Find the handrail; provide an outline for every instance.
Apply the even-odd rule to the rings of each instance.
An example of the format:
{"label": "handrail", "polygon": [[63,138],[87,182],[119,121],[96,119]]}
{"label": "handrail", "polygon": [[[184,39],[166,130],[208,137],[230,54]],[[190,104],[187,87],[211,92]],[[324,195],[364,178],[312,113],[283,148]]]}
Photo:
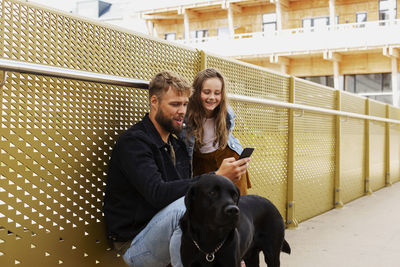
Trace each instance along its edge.
{"label": "handrail", "polygon": [[227,95],[229,99],[239,101],[243,101],[255,103],[260,104],[264,104],[270,106],[280,107],[294,109],[299,110],[303,110],[334,115],[338,115],[342,117],[349,117],[362,119],[378,121],[397,124],[400,124],[400,120],[396,120],[366,115],[349,112],[328,109],[310,106],[299,104],[290,103],[279,101],[262,98],[258,98],[228,93]]}
{"label": "handrail", "polygon": [[[123,77],[90,72],[43,65],[34,63],[30,63],[5,59],[0,59],[0,69],[7,71],[13,71],[32,74],[49,76],[61,78],[74,79],[83,81],[94,82],[130,87],[148,89],[149,82],[144,80],[132,79]],[[244,101],[272,106],[317,112],[345,117],[350,117],[362,119],[372,120],[391,123],[400,124],[400,120],[396,120],[347,112],[327,109],[299,104],[290,103],[279,101],[262,98],[258,98],[235,94],[228,93],[227,95],[230,100]]]}
{"label": "handrail", "polygon": [[85,71],[79,70],[69,69],[33,63],[24,62],[5,59],[0,59],[0,70],[8,71],[12,71],[32,74],[49,76],[61,78],[72,79],[83,81],[92,82],[130,87],[148,89],[149,81],[127,78],[119,76],[110,75]]}

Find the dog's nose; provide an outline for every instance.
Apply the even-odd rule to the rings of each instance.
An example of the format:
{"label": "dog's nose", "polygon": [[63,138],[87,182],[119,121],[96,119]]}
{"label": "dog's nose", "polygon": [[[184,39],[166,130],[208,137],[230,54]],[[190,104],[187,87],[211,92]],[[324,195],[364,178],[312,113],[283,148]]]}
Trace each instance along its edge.
{"label": "dog's nose", "polygon": [[224,210],[225,214],[229,215],[230,216],[235,216],[239,214],[239,208],[235,205],[230,205],[226,206]]}

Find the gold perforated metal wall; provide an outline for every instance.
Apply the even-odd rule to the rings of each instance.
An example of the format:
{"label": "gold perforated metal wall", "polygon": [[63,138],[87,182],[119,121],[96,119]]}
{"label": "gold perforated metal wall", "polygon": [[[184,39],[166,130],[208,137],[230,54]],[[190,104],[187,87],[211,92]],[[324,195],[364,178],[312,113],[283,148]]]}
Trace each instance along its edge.
{"label": "gold perforated metal wall", "polygon": [[[392,183],[400,181],[400,129],[400,125],[392,124],[390,124],[389,127],[390,134],[389,138],[390,146],[390,155],[389,153],[390,161],[390,180]],[[389,107],[389,118],[393,119],[400,120],[400,110],[393,107]]]}
{"label": "gold perforated metal wall", "polygon": [[228,81],[226,85],[229,93],[230,93],[276,100],[287,102],[289,101],[289,77],[283,75],[270,72],[256,66],[233,60],[226,59],[221,57],[206,54],[204,59],[205,63],[204,62],[205,67],[210,67],[218,69]]}
{"label": "gold perforated metal wall", "polygon": [[[234,110],[236,115],[234,132],[234,136],[239,138],[243,147],[247,146],[251,146],[256,148],[253,154],[249,170],[252,187],[249,193],[261,195],[270,199],[278,208],[283,216],[285,216],[286,210],[287,174],[288,140],[288,110],[281,108],[275,108],[265,105],[239,101],[231,101],[230,104]],[[278,100],[287,102],[289,94],[289,77],[268,72],[264,69],[259,68],[238,62],[211,55],[205,55],[205,67],[209,67],[218,68],[227,80],[227,92],[260,98]]]}
{"label": "gold perforated metal wall", "polygon": [[[341,185],[342,201],[346,203],[357,198],[362,196],[365,192],[365,155],[366,151],[365,146],[365,121],[361,119],[350,118],[346,117],[347,118],[341,118],[342,136],[341,145]],[[366,102],[365,98],[361,98],[351,94],[343,93],[341,95],[341,111],[363,114],[365,114],[366,108]]]}
{"label": "gold perforated metal wall", "polygon": [[[122,263],[106,242],[102,220],[102,200],[108,160],[111,149],[118,135],[141,118],[148,109],[146,90],[137,89],[25,74],[8,72],[8,78],[1,90],[2,109],[1,125],[0,208],[0,266],[20,265],[25,266],[54,266],[60,264],[67,266],[117,265]],[[109,27],[90,21],[60,13],[22,1],[0,1],[0,57],[6,59],[147,80],[159,71],[168,69],[177,72],[191,80],[200,69],[200,54],[196,51]]]}
{"label": "gold perforated metal wall", "polygon": [[[331,115],[326,115],[309,112],[295,114],[294,123],[294,182],[297,220],[302,221],[333,208],[334,186],[335,154],[335,117]],[[331,109],[335,109],[335,92],[330,89],[309,83],[300,79],[296,79],[294,88],[295,92],[295,103],[326,108]]]}
{"label": "gold perforated metal wall", "polygon": [[18,264],[25,266],[54,266],[59,264],[85,266],[110,263],[119,261],[108,249],[104,234],[102,220],[102,202],[105,177],[109,155],[116,137],[133,123],[143,116],[147,109],[147,90],[136,89],[24,74],[14,72],[9,74],[6,84],[1,90],[2,107],[1,122],[0,213],[0,253],[0,261],[7,266]]}
{"label": "gold perforated metal wall", "polygon": [[[386,140],[385,133],[386,135],[385,123],[381,122],[372,121],[370,124],[370,178],[371,190],[375,191],[385,186],[386,179],[385,152],[386,154],[385,145]],[[370,115],[375,116],[382,117],[386,117],[386,105],[382,103],[370,100]]]}
{"label": "gold perforated metal wall", "polygon": [[[118,135],[143,117],[148,108],[147,90],[7,71],[8,76],[4,86],[0,87],[2,108],[0,118],[0,266],[123,266],[122,260],[109,247],[105,238],[102,211],[102,202],[108,160],[113,145]],[[236,114],[234,135],[246,146],[256,146],[249,169],[252,186],[250,192],[267,197],[274,202],[289,225],[302,221],[333,208],[339,198],[345,203],[364,195],[368,177],[372,192],[386,185],[386,173],[390,173],[390,183],[400,181],[400,125],[342,117],[339,123],[334,115],[274,107],[264,104],[237,100],[229,102]],[[252,65],[219,57],[145,36],[54,11],[29,3],[16,0],[1,0],[0,5],[0,58],[149,81],[156,72],[170,70],[181,74],[191,80],[202,67],[216,67],[226,76],[228,93],[317,107],[334,110],[338,108],[337,101],[341,99],[341,110],[361,114],[367,114],[400,120],[400,109],[344,93],[338,99],[336,90],[288,76],[274,73]],[[339,159],[340,163],[339,176],[335,169]],[[339,157],[334,154],[340,148]]]}
{"label": "gold perforated metal wall", "polygon": [[155,73],[165,70],[169,70],[177,72],[189,79],[193,79],[200,67],[200,54],[192,49],[180,47],[160,40],[155,40],[133,32],[102,25],[95,21],[88,20],[57,12],[25,2],[4,0],[0,2],[1,18],[1,29],[0,56],[3,58],[66,68],[82,70],[127,77],[131,78],[149,80]]}

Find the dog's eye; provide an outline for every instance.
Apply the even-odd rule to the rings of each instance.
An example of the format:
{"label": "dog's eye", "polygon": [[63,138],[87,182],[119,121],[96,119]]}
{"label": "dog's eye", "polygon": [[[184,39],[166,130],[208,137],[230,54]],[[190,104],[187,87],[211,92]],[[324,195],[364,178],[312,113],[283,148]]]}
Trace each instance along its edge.
{"label": "dog's eye", "polygon": [[232,198],[234,201],[238,201],[239,197],[239,196],[236,191],[232,191],[231,194]]}
{"label": "dog's eye", "polygon": [[210,197],[214,197],[216,195],[216,191],[212,190],[213,191],[209,191],[208,194]]}

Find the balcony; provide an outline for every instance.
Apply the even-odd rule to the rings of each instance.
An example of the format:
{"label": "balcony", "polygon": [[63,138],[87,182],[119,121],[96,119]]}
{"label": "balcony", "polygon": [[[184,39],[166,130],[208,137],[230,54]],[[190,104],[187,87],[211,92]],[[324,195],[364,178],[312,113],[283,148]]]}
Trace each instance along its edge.
{"label": "balcony", "polygon": [[395,20],[374,21],[358,23],[340,24],[323,27],[286,29],[269,33],[265,32],[259,32],[240,34],[236,34],[231,37],[210,37],[185,40],[176,40],[178,42],[223,56],[242,58],[247,58],[274,55],[283,55],[281,56],[319,53],[326,50],[341,52],[355,50],[366,50],[380,48],[387,46],[400,47],[400,19]]}

